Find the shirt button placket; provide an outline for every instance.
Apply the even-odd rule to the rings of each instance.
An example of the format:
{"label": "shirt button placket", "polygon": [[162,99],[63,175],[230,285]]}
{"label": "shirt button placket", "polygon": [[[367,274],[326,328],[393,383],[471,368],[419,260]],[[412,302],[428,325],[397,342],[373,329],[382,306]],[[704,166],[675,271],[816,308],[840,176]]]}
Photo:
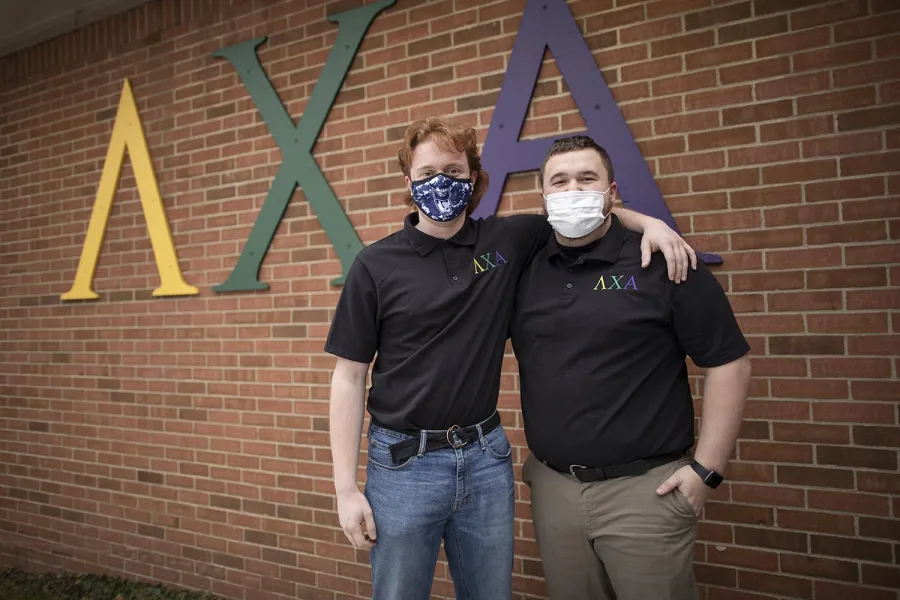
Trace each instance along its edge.
{"label": "shirt button placket", "polygon": [[445,247],[443,248],[447,270],[450,273],[451,285],[458,285],[460,281],[460,277],[458,274],[458,270],[455,268],[456,260],[451,253],[453,251]]}

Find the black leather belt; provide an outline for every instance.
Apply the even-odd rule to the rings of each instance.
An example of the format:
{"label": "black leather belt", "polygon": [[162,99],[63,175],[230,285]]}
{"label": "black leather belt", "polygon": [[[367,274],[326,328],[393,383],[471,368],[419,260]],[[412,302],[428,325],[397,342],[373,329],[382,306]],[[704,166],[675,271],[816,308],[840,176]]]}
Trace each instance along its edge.
{"label": "black leather belt", "polygon": [[[476,425],[463,428],[455,425],[446,430],[427,431],[426,436],[425,452],[447,448],[460,448],[479,439],[479,433]],[[390,445],[390,452],[395,463],[401,463],[418,454],[422,436],[416,436]],[[498,412],[494,412],[492,416],[480,424],[482,435],[486,435],[502,423]]]}
{"label": "black leather belt", "polygon": [[587,467],[580,465],[570,465],[566,467],[561,467],[542,461],[547,466],[559,472],[572,475],[582,482],[587,483],[628,476],[642,475],[651,469],[679,459],[685,456],[685,452],[678,452],[665,454],[638,460],[624,464],[600,467]]}

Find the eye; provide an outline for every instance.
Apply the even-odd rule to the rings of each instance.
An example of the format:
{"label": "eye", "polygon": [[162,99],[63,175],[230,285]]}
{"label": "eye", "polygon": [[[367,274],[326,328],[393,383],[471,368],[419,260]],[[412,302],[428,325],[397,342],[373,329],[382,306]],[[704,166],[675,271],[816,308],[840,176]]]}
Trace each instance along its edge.
{"label": "eye", "polygon": [[595,178],[590,176],[586,176],[582,177],[581,181],[586,182],[590,182],[595,181]]}
{"label": "eye", "polygon": [[461,173],[460,169],[456,168],[453,168],[449,169],[449,174],[453,176],[455,176]]}
{"label": "eye", "polygon": [[427,171],[424,171],[420,172],[420,179],[430,178],[433,174],[431,171],[425,170]]}

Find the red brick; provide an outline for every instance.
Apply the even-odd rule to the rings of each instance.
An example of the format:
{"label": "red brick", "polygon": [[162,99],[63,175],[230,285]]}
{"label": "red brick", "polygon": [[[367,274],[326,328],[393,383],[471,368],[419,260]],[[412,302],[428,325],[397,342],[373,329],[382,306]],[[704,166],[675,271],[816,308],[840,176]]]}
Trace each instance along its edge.
{"label": "red brick", "polygon": [[[823,248],[766,252],[766,268],[772,270],[814,267],[841,266],[842,258],[841,248],[837,247]],[[815,332],[811,328],[809,332]]]}
{"label": "red brick", "polygon": [[828,134],[834,132],[833,118],[829,116],[819,116],[768,124],[760,125],[760,142],[775,141],[781,141],[789,139],[812,137]]}
{"label": "red brick", "polygon": [[624,27],[619,30],[619,37],[622,44],[626,44],[636,42],[675,35],[683,32],[682,17],[672,17],[672,18],[657,20],[628,27]]}
{"label": "red brick", "polygon": [[777,15],[775,16],[762,19],[757,18],[743,23],[718,28],[718,40],[720,44],[725,44],[760,37],[767,37],[776,34],[788,31],[788,19],[786,15]]}
{"label": "red brick", "polygon": [[[851,154],[882,149],[881,132],[863,132],[865,133],[838,135],[803,142],[803,151],[804,157],[823,156],[833,156]],[[841,164],[842,175],[848,175]]]}
{"label": "red brick", "polygon": [[783,100],[766,103],[759,103],[743,107],[727,108],[723,110],[723,125],[727,127],[737,125],[784,118],[789,117],[793,115],[793,102],[790,100]]}
{"label": "red brick", "polygon": [[866,314],[858,314],[808,315],[807,320],[808,332],[813,333],[886,333],[888,327],[886,314],[864,313]]}
{"label": "red brick", "polygon": [[825,400],[840,400],[849,398],[846,380],[814,380],[792,379],[778,379],[772,381],[772,396],[775,397],[820,399]]}
{"label": "red brick", "polygon": [[820,160],[814,161],[791,163],[775,166],[762,167],[762,180],[764,184],[769,185],[837,177],[837,165],[835,160]]}
{"label": "red brick", "polygon": [[900,35],[895,35],[893,36],[880,39],[875,41],[876,49],[876,55],[880,58],[884,57],[900,55]]}
{"label": "red brick", "polygon": [[787,185],[789,186],[769,187],[765,187],[748,190],[737,190],[729,192],[732,208],[738,209],[756,206],[788,204],[794,204],[802,202],[802,188],[798,185]]}
{"label": "red brick", "polygon": [[[759,184],[757,169],[746,169],[744,170],[734,170],[717,172],[700,175],[695,175],[691,177],[692,185],[692,189],[699,192],[737,187],[747,187]],[[741,247],[735,246],[735,250],[754,246],[747,246]]]}
{"label": "red brick", "polygon": [[892,549],[889,543],[862,540],[844,537],[817,535],[811,535],[811,541],[812,553],[831,556],[877,562],[892,562]]}
{"label": "red brick", "polygon": [[817,460],[819,464],[828,465],[859,467],[878,469],[896,470],[897,462],[896,452],[876,449],[852,448],[837,446],[818,446],[817,451]]}
{"label": "red brick", "polygon": [[900,588],[900,568],[875,565],[862,564],[862,582],[866,584],[891,588],[895,590]]}
{"label": "red brick", "polygon": [[816,271],[810,272],[808,278],[808,285],[810,289],[863,287],[878,287],[886,285],[886,276],[883,268],[857,268],[853,269],[839,269]]}
{"label": "red brick", "polygon": [[697,582],[701,584],[709,584],[732,588],[736,586],[737,579],[735,569],[721,567],[705,564],[695,564],[694,569]]}
{"label": "red brick", "polygon": [[732,496],[735,501],[742,503],[760,504],[767,506],[785,506],[802,507],[805,503],[803,490],[781,486],[772,486],[732,484]]}
{"label": "red brick", "polygon": [[807,579],[767,573],[760,573],[740,571],[738,579],[740,588],[773,594],[785,595],[795,598],[812,598],[812,582]]}
{"label": "red brick", "polygon": [[772,508],[740,505],[729,502],[720,503],[710,499],[705,508],[705,515],[708,520],[730,522],[745,523],[757,525],[774,525],[774,512]]}
{"label": "red brick", "polygon": [[893,412],[888,404],[876,404],[857,402],[851,403],[831,402],[818,404],[813,407],[813,413],[816,421],[827,422],[852,422],[881,424],[894,422]]}
{"label": "red brick", "polygon": [[871,42],[865,41],[806,52],[806,53],[794,55],[792,59],[795,73],[810,70],[862,62],[872,57]]}
{"label": "red brick", "polygon": [[[898,257],[900,254],[900,245],[896,244],[882,244],[878,245],[870,245],[846,247],[846,265],[875,264],[882,264],[886,262],[899,262]],[[865,299],[856,294],[854,297],[856,302],[865,302]],[[884,308],[891,308],[891,306],[884,306]],[[872,308],[877,308],[880,306],[872,306]]]}
{"label": "red brick", "polygon": [[744,85],[694,93],[685,95],[685,109],[689,111],[696,110],[700,110],[750,102],[752,99],[752,88],[748,85]]}
{"label": "red brick", "polygon": [[[840,69],[835,69],[832,73],[835,87],[845,87],[890,81],[894,79],[894,74],[900,66],[900,60],[877,61],[864,65],[857,65]],[[888,25],[893,26],[891,22],[887,22]],[[880,21],[885,22],[885,19],[879,19]]]}
{"label": "red brick", "polygon": [[859,520],[859,530],[860,536],[900,541],[900,521],[896,520],[879,519],[862,517]]}
{"label": "red brick", "polygon": [[751,549],[732,546],[723,546],[724,549],[709,554],[709,563],[721,564],[770,571],[777,571],[777,567],[778,557],[776,553],[769,551]]}
{"label": "red brick", "polygon": [[743,211],[741,212],[732,212],[695,215],[693,219],[693,229],[698,232],[705,231],[713,231],[754,228],[758,227],[760,223],[760,215],[758,211]]}
{"label": "red brick", "polygon": [[896,401],[900,396],[900,382],[892,381],[853,381],[851,388],[854,399],[863,400],[873,400]]}
{"label": "red brick", "polygon": [[[815,581],[814,586],[815,598],[818,600],[845,600],[848,598],[864,598],[867,600],[896,600],[896,595],[894,591],[825,581]],[[853,563],[853,579],[849,580],[854,582],[858,581],[858,573],[856,565]]]}
{"label": "red brick", "polygon": [[651,42],[651,54],[654,58],[678,54],[682,54],[694,50],[711,46],[715,44],[715,35],[712,30],[678,36],[669,36],[664,39]]}
{"label": "red brick", "polygon": [[788,10],[795,10],[807,6],[819,4],[822,0],[792,0],[790,5],[786,6],[784,2],[780,2],[776,0],[754,0],[754,14],[761,15],[779,12],[784,12]]}
{"label": "red brick", "polygon": [[814,227],[807,230],[807,243],[814,245],[834,243],[844,243],[868,241],[877,241],[886,239],[887,235],[884,229],[884,224],[877,222],[867,222],[863,223]]}
{"label": "red brick", "polygon": [[774,439],[784,441],[830,443],[849,443],[849,427],[840,425],[820,425],[804,423],[773,423],[773,429]]}
{"label": "red brick", "polygon": [[[725,153],[720,151],[700,154],[696,153],[682,155],[669,158],[659,158],[659,174],[675,174],[720,169],[725,166]],[[674,212],[678,210],[672,205],[672,201],[669,201],[669,205]],[[709,205],[705,205],[703,209],[709,209]]]}
{"label": "red brick", "polygon": [[[767,100],[786,97],[792,98],[815,92],[826,90],[830,87],[829,77],[827,72],[804,74],[781,78],[775,80],[765,81],[756,84],[756,95],[759,100]],[[800,114],[811,111],[800,110]]]}
{"label": "red brick", "polygon": [[842,158],[840,167],[842,176],[856,176],[875,173],[894,173],[900,161],[900,151],[893,152],[880,152],[876,154],[864,155]]}
{"label": "red brick", "polygon": [[839,217],[838,203],[821,203],[815,204],[769,209],[764,211],[766,226],[771,227],[776,227],[837,221]]}
{"label": "red brick", "polygon": [[820,27],[820,28],[756,41],[756,55],[760,58],[768,57],[776,55],[793,53],[812,48],[829,45],[830,39],[830,32],[828,27]]}
{"label": "red brick", "polygon": [[[645,10],[643,6],[631,6],[621,10],[609,11],[604,11],[604,14],[588,18],[586,25],[586,31],[594,31],[610,29],[645,20]],[[595,4],[591,7],[595,12],[599,7]]]}
{"label": "red brick", "polygon": [[809,96],[804,96],[797,99],[797,114],[807,114],[866,107],[876,104],[876,98],[874,85],[869,87],[857,88]]}
{"label": "red brick", "polygon": [[900,354],[900,340],[895,336],[853,336],[848,341],[848,350],[850,354],[859,355],[893,355]]}
{"label": "red brick", "polygon": [[705,8],[710,6],[710,0],[658,0],[647,5],[647,15],[649,19],[654,19],[672,14],[678,14],[689,10]]}
{"label": "red brick", "polygon": [[790,18],[791,29],[796,31],[817,26],[840,22],[867,15],[866,0],[850,0],[838,3],[791,13]]}
{"label": "red brick", "polygon": [[891,376],[891,368],[890,361],[885,359],[835,358],[828,359],[815,359],[810,361],[811,373],[813,377],[826,377],[885,378]]}
{"label": "red brick", "polygon": [[745,410],[745,418],[750,419],[804,420],[808,420],[810,415],[808,402],[772,401],[761,401],[752,399],[748,401]]}
{"label": "red brick", "polygon": [[774,248],[797,247],[802,245],[802,229],[775,229],[771,230],[761,230],[749,232],[732,233],[732,248],[736,250],[742,250],[758,248]]}
{"label": "red brick", "polygon": [[681,61],[681,57],[675,56],[654,60],[644,61],[633,64],[625,65],[620,68],[621,76],[621,81],[624,82],[655,78],[664,75],[669,75],[682,71]]}
{"label": "red brick", "polygon": [[[892,104],[900,102],[900,82],[895,82],[883,84],[880,87],[880,99],[883,104]],[[889,147],[896,147],[896,145],[891,146],[889,142]]]}
{"label": "red brick", "polygon": [[858,581],[858,565],[854,563],[815,556],[805,555],[781,554],[781,568],[783,572],[801,575],[854,582]]}
{"label": "red brick", "polygon": [[731,84],[741,82],[777,77],[789,73],[791,69],[788,57],[776,57],[776,58],[757,60],[749,64],[736,65],[731,67],[724,67],[720,69],[720,79],[723,84]]}
{"label": "red brick", "polygon": [[802,271],[795,271],[791,272],[761,273],[735,274],[731,276],[732,291],[735,292],[767,290],[765,291],[799,289],[804,286],[804,277]]}
{"label": "red brick", "polygon": [[694,133],[689,135],[689,147],[691,151],[703,150],[705,149],[754,143],[756,140],[756,133],[753,127],[745,126],[726,129],[708,133]]}
{"label": "red brick", "polygon": [[808,494],[808,508],[858,514],[866,514],[880,516],[886,516],[888,512],[888,505],[887,498],[880,496],[850,492],[841,492],[821,490],[810,490]]}
{"label": "red brick", "polygon": [[[780,507],[777,512],[778,525],[780,528],[821,533],[828,533],[853,536],[855,532],[854,517],[847,515],[836,515],[832,513],[821,513],[804,510],[791,510]],[[799,485],[798,481],[809,480],[812,487],[829,487],[852,488],[853,482],[852,471],[846,471],[828,470],[838,473],[846,473],[839,481],[831,480],[842,485],[830,485],[829,480],[820,481],[815,478],[800,477],[788,484]],[[779,479],[782,471],[807,469],[803,467],[785,467],[779,466]],[[788,483],[793,477],[787,476],[784,481]],[[849,485],[844,485],[847,479],[849,479]]]}
{"label": "red brick", "polygon": [[843,200],[850,198],[865,198],[873,196],[882,196],[885,190],[883,176],[870,178],[806,184],[806,194],[808,202]]}
{"label": "red brick", "polygon": [[734,526],[735,541],[738,545],[749,546],[754,546],[771,549],[779,549],[805,553],[808,549],[808,536],[802,533],[792,532],[775,529],[768,529],[753,527]]}
{"label": "red brick", "polygon": [[653,96],[661,96],[673,94],[679,94],[699,89],[716,87],[717,83],[716,74],[714,70],[708,70],[693,73],[681,74],[671,77],[658,79],[651,82]]}
{"label": "red brick", "polygon": [[900,124],[900,111],[897,111],[895,107],[879,107],[848,112],[838,115],[838,131],[849,131],[873,128],[889,125],[893,125]]}

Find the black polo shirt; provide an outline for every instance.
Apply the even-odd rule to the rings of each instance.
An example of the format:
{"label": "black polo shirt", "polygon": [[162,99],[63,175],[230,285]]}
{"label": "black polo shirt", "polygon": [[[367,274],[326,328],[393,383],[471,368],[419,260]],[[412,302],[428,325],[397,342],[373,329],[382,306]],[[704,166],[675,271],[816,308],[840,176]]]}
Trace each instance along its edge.
{"label": "black polo shirt", "polygon": [[415,228],[419,216],[415,212],[406,217],[403,229],[361,250],[348,273],[325,346],[327,352],[357,362],[369,363],[375,357],[367,407],[375,422],[396,430],[445,429],[458,424],[461,428],[487,419],[496,410],[502,362],[517,284],[527,264],[546,241],[550,230],[545,218],[535,214],[476,220],[468,218],[460,231],[448,240],[431,237]]}
{"label": "black polo shirt", "polygon": [[641,268],[641,236],[626,230],[614,215],[609,229],[599,243],[576,258],[562,251],[553,235],[537,254],[520,282],[511,330],[513,345],[519,365],[525,433],[529,447],[537,458],[563,469],[573,464],[591,467],[615,465],[690,448],[694,442],[693,406],[685,359],[689,355],[698,366],[705,368],[726,364],[743,356],[750,349],[738,326],[725,293],[702,261],[680,285],[669,280],[664,255],[655,252],[648,268]]}

